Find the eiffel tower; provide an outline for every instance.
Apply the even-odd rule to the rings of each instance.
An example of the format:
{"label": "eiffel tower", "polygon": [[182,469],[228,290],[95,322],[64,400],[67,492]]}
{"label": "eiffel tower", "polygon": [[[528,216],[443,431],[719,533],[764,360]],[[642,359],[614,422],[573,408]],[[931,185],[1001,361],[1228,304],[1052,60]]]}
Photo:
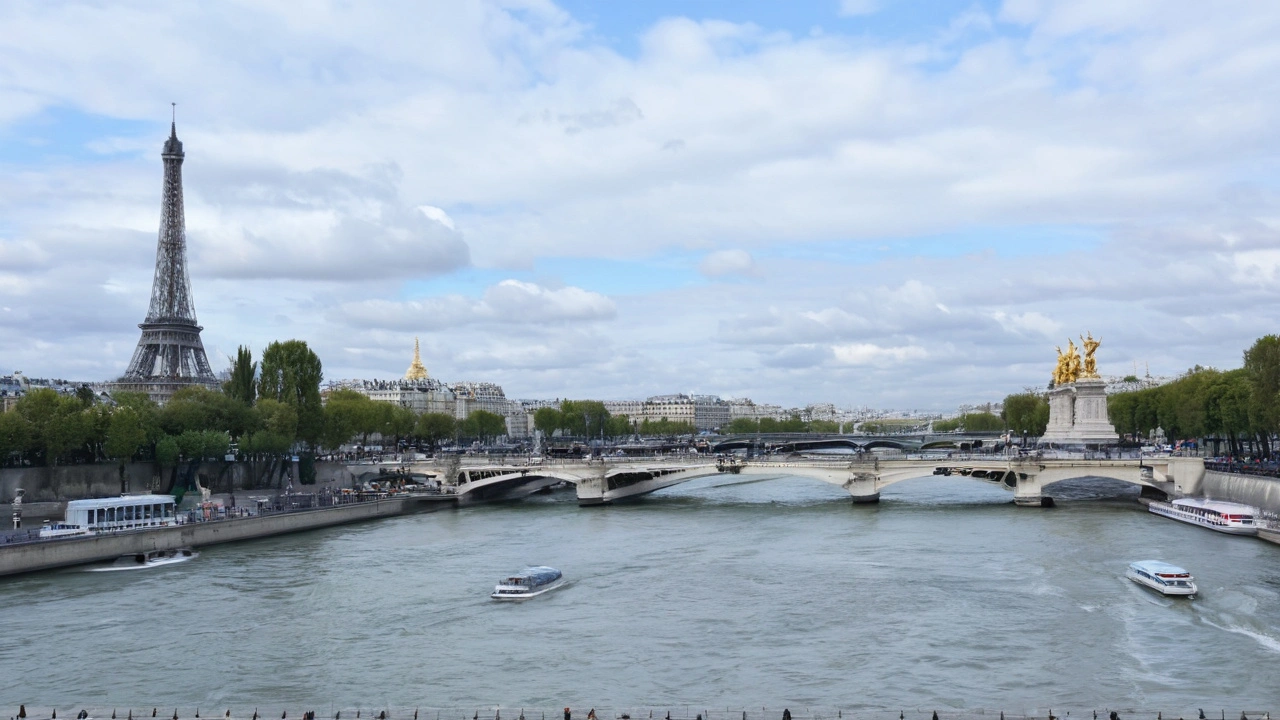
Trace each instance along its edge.
{"label": "eiffel tower", "polygon": [[202,327],[197,324],[186,261],[185,225],[181,168],[184,158],[183,145],[176,135],[176,114],[171,126],[171,134],[163,146],[164,178],[161,217],[152,294],[148,314],[140,326],[142,334],[125,375],[114,385],[115,389],[147,393],[156,402],[163,404],[180,388],[193,385],[217,387],[218,383],[212,371],[200,338]]}

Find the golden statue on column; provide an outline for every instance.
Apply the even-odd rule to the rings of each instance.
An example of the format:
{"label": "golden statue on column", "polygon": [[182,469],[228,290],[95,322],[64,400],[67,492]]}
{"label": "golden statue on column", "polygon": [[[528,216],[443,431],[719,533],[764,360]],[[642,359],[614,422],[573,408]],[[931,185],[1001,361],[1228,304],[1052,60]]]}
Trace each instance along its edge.
{"label": "golden statue on column", "polygon": [[1094,355],[1101,344],[1100,340],[1093,338],[1090,331],[1087,338],[1081,335],[1082,345],[1085,351],[1083,362],[1083,368],[1080,376],[1086,378],[1099,378]]}
{"label": "golden statue on column", "polygon": [[1081,335],[1082,345],[1085,353],[1082,359],[1073,340],[1069,338],[1067,350],[1063,351],[1061,346],[1057,346],[1058,359],[1052,377],[1055,386],[1073,383],[1082,378],[1098,378],[1094,354],[1100,345],[1100,340],[1094,339],[1090,331],[1087,338]]}

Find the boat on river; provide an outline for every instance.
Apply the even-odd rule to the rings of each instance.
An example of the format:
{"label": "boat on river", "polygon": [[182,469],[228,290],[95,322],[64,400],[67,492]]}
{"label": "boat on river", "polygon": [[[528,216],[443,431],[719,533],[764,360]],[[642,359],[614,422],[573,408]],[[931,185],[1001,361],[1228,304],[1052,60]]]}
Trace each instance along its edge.
{"label": "boat on river", "polygon": [[1156,501],[1149,503],[1148,508],[1151,513],[1224,533],[1236,535],[1257,535],[1257,519],[1259,512],[1257,508],[1243,504],[1199,498],[1181,498],[1168,503]]}
{"label": "boat on river", "polygon": [[170,550],[156,550],[122,556],[108,566],[89,568],[88,571],[95,572],[102,572],[145,569],[176,564],[189,561],[198,557],[199,553],[190,548],[182,548]]}
{"label": "boat on river", "polygon": [[175,497],[171,495],[146,495],[124,495],[106,498],[75,500],[68,502],[64,520],[58,523],[48,524],[40,529],[40,539],[53,539],[176,525]]}
{"label": "boat on river", "polygon": [[537,566],[528,568],[499,582],[490,597],[497,600],[519,600],[532,598],[560,587],[565,583],[562,573],[557,569],[545,566]]}
{"label": "boat on river", "polygon": [[1168,596],[1180,596],[1193,598],[1197,592],[1197,587],[1191,574],[1186,569],[1161,561],[1148,560],[1130,563],[1126,575],[1130,580]]}

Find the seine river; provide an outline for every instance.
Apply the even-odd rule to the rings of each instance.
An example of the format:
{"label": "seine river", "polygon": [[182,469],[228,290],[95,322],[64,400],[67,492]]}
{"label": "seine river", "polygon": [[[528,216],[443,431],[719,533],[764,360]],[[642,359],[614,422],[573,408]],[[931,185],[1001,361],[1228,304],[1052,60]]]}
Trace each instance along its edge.
{"label": "seine river", "polygon": [[[1179,714],[1280,708],[1280,548],[1254,539],[1228,537],[1149,515],[1124,488],[1057,488],[1057,509],[1016,509],[1008,492],[966,478],[925,478],[892,486],[877,506],[853,506],[842,490],[811,480],[742,481],[720,476],[663,491],[634,504],[580,510],[570,490],[509,504],[477,506],[207,549],[192,563],[146,571],[103,573],[68,570],[0,580],[0,693],[1,713],[59,702],[67,719],[79,708],[161,707],[161,718],[199,707],[206,716],[315,710],[323,720],[361,708],[431,708],[423,720],[503,713],[510,720],[524,707],[536,717],[570,704],[581,719],[589,707],[646,712],[719,710],[715,720],[749,710],[774,720],[785,705],[798,715],[906,710],[911,718],[936,708],[1022,712],[1133,708]],[[1196,601],[1169,601],[1122,578],[1128,561],[1159,558],[1192,568],[1202,590]],[[573,581],[565,588],[525,603],[494,603],[487,598],[497,578],[529,564],[556,565]]]}

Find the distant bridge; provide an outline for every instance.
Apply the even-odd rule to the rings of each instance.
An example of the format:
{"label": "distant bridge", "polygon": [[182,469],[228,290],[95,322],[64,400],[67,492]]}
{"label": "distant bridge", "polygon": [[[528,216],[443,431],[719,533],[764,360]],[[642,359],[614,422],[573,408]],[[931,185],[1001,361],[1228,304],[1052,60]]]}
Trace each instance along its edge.
{"label": "distant bridge", "polygon": [[784,453],[839,449],[854,451],[870,451],[878,449],[893,449],[909,452],[917,452],[935,449],[957,449],[988,446],[999,441],[1002,432],[987,433],[949,434],[929,433],[907,433],[891,435],[845,435],[786,433],[766,433],[731,436],[711,446],[712,451],[717,453],[756,449],[766,449],[774,453]]}
{"label": "distant bridge", "polygon": [[1199,458],[1088,459],[1080,458],[1007,457],[983,455],[955,457],[888,459],[862,454],[851,459],[780,458],[744,459],[735,457],[709,458],[612,458],[539,462],[523,464],[470,464],[457,457],[407,465],[411,472],[429,474],[454,489],[461,501],[487,501],[519,499],[561,482],[575,485],[580,506],[602,505],[637,497],[699,478],[724,474],[769,478],[804,477],[817,479],[845,489],[855,503],[877,503],[882,489],[904,480],[935,475],[973,478],[1011,491],[1016,505],[1041,506],[1045,487],[1061,480],[1102,476],[1154,490],[1159,496],[1178,497],[1197,493],[1204,475],[1204,462]]}

